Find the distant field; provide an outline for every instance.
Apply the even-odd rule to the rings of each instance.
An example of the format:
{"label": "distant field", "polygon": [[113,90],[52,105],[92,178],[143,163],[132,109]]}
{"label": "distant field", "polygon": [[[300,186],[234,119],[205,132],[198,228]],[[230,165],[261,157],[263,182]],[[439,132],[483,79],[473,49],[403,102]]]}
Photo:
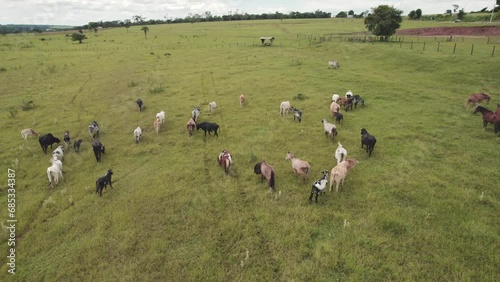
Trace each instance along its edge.
{"label": "distant field", "polygon": [[[494,136],[492,124],[483,131],[481,115],[465,111],[465,100],[470,93],[487,92],[493,97],[487,108],[494,110],[500,104],[498,70],[500,54],[492,55],[493,44],[482,37],[449,42],[431,38],[413,38],[414,43],[349,43],[349,34],[365,32],[362,20],[349,19],[222,22],[149,26],[147,38],[139,26],[90,32],[82,45],[71,41],[63,34],[17,35],[0,36],[0,125],[4,133],[4,148],[0,154],[7,184],[7,169],[15,170],[16,198],[16,276],[8,274],[8,185],[0,187],[0,218],[2,225],[0,243],[3,247],[0,281],[330,281],[334,280],[461,281],[496,281],[500,279],[500,222],[499,138]],[[64,180],[52,191],[48,185],[49,155],[44,155],[36,139],[21,140],[20,130],[27,127],[62,138],[66,129],[74,139],[83,138],[81,153],[67,152],[64,158]],[[320,195],[318,204],[308,202],[312,183],[336,164],[334,153],[339,141],[348,151],[348,156],[360,161],[350,173],[340,191]],[[364,97],[366,105],[344,113],[344,124],[338,126],[339,134],[333,142],[325,137],[321,120],[329,117],[330,98],[334,92],[343,95],[348,89]],[[220,124],[219,139],[199,131],[189,138],[185,126],[195,105],[202,107],[201,120]],[[101,126],[101,142],[107,147],[102,163],[96,163],[86,127],[95,119]],[[290,162],[284,160],[288,150],[310,163],[313,171],[305,185],[293,174]],[[276,169],[276,191],[271,192],[253,171],[254,164],[264,159]],[[379,140],[370,159],[360,146],[360,128],[365,128]],[[95,194],[95,180],[112,167],[114,189],[107,188],[101,197]],[[292,115],[279,116],[279,104],[287,99],[304,113],[302,123],[294,122]],[[233,154],[234,166],[227,177],[215,159],[224,148]],[[166,113],[166,123],[157,135],[152,128],[155,114],[163,109]],[[259,36],[277,37],[272,47],[260,47]],[[135,145],[132,132],[138,125],[144,129],[144,138]],[[434,22],[403,22],[403,28],[434,26]],[[327,60],[339,60],[341,69],[327,69]],[[207,103],[216,100],[219,110],[208,114]],[[134,101],[140,96],[146,108],[139,114]],[[20,107],[32,100],[36,107],[26,112]],[[243,92],[248,103],[240,109],[238,98]]]}

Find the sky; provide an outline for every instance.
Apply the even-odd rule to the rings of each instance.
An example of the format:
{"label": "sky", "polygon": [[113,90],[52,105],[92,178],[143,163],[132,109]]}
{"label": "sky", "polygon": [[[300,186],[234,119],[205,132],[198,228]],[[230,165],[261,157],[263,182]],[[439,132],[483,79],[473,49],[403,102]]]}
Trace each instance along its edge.
{"label": "sky", "polygon": [[0,24],[29,24],[52,25],[64,25],[79,26],[97,21],[107,21],[131,19],[135,15],[141,16],[147,20],[152,19],[169,19],[182,18],[196,14],[203,15],[206,11],[210,11],[212,15],[222,16],[232,13],[241,13],[256,14],[280,12],[287,14],[292,11],[305,12],[313,12],[317,10],[331,13],[334,17],[338,12],[353,10],[356,15],[380,5],[387,5],[392,6],[403,11],[403,15],[407,15],[412,10],[421,9],[424,15],[442,13],[449,9],[453,9],[453,4],[459,5],[465,12],[478,11],[486,7],[492,8],[497,0],[456,0],[426,0],[414,1],[404,0],[400,1],[382,0],[358,0],[353,2],[342,0],[196,0],[102,0],[98,1],[92,0],[0,0]]}

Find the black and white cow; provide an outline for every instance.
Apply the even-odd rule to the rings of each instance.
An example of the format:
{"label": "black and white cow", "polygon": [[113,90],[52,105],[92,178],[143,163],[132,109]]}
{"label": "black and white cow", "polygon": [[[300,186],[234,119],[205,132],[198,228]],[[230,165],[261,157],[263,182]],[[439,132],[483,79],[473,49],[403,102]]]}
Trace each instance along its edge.
{"label": "black and white cow", "polygon": [[292,110],[294,117],[294,122],[296,117],[299,122],[300,124],[302,117],[302,111],[298,109],[297,109],[294,107],[289,108]]}
{"label": "black and white cow", "polygon": [[323,176],[319,179],[314,182],[312,186],[311,195],[310,193],[309,201],[312,201],[312,198],[314,194],[316,194],[315,198],[316,204],[317,202],[318,196],[320,193],[324,193],[326,188],[328,184],[328,179],[329,171],[323,171]]}

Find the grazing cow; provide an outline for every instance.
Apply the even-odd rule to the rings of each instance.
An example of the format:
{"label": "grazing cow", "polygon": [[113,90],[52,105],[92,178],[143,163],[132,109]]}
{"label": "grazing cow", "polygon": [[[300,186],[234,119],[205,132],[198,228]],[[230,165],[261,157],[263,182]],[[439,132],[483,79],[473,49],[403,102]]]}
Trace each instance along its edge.
{"label": "grazing cow", "polygon": [[109,169],[104,176],[101,177],[97,179],[96,184],[96,193],[100,195],[98,196],[102,196],[102,192],[105,187],[106,189],[108,184],[112,189],[112,180],[111,178],[113,173],[112,169]]}
{"label": "grazing cow", "polygon": [[366,150],[369,154],[369,158],[370,157],[372,152],[374,149],[376,142],[376,138],[368,133],[366,129],[362,127],[361,132],[361,136],[362,134],[361,141],[361,147],[362,149],[365,144],[366,146]]}
{"label": "grazing cow", "polygon": [[199,106],[194,108],[193,109],[191,113],[191,116],[195,123],[198,122],[198,119],[200,115],[201,109]]}
{"label": "grazing cow", "polygon": [[57,166],[61,172],[60,177],[63,178],[62,173],[64,173],[63,169],[63,165],[61,160],[59,160],[54,154],[53,156],[50,160],[50,161],[52,164]]}
{"label": "grazing cow", "polygon": [[315,201],[317,204],[318,196],[320,193],[324,193],[328,183],[328,179],[329,171],[324,171],[322,172],[323,176],[319,179],[317,180],[313,183],[311,193],[309,199],[309,201],[312,201],[312,198],[315,193],[316,197],[315,195]]}
{"label": "grazing cow", "polygon": [[335,69],[340,68],[340,64],[336,61],[328,61],[328,68],[332,68]]}
{"label": "grazing cow", "polygon": [[99,127],[97,122],[95,121],[93,121],[91,125],[88,126],[89,133],[92,139],[100,137],[99,136]]}
{"label": "grazing cow", "polygon": [[295,175],[299,174],[303,179],[304,184],[305,182],[307,177],[311,169],[311,168],[308,162],[306,161],[301,160],[295,157],[295,156],[292,152],[288,152],[286,156],[285,160],[289,160],[291,161],[294,174]]}
{"label": "grazing cow", "polygon": [[163,123],[164,125],[165,119],[165,112],[163,111],[160,112],[156,114],[156,119],[159,119],[162,125]]}
{"label": "grazing cow", "polygon": [[339,141],[338,145],[339,143],[338,147],[335,152],[335,157],[337,161],[337,165],[338,164],[343,161],[347,158],[347,150],[344,148],[343,147]]}
{"label": "grazing cow", "polygon": [[139,127],[138,127],[134,130],[133,135],[134,133],[134,138],[137,144],[138,142],[139,144],[139,141],[142,136],[142,129]]}
{"label": "grazing cow", "polygon": [[21,132],[22,138],[26,141],[29,136],[34,136],[32,135],[39,136],[39,134],[35,132],[32,128],[26,128],[28,129],[23,129]]}
{"label": "grazing cow", "polygon": [[340,105],[344,105],[345,112],[346,110],[347,112],[350,108],[352,111],[353,99],[352,97],[348,98],[343,97],[339,99],[338,104]]}
{"label": "grazing cow", "polygon": [[[353,98],[354,107],[356,108],[358,103],[360,103],[363,107],[365,104],[364,98],[363,100],[359,95],[354,95]],[[352,107],[351,108],[352,110]]]}
{"label": "grazing cow", "polygon": [[189,136],[192,136],[194,130],[196,126],[196,124],[193,119],[194,118],[190,118],[187,123],[186,125],[188,132]]}
{"label": "grazing cow", "polygon": [[141,112],[142,110],[143,102],[141,98],[138,98],[136,101],[136,103],[138,107],[138,111]]}
{"label": "grazing cow", "polygon": [[70,143],[71,138],[70,137],[69,132],[70,131],[66,130],[63,138],[65,144],[65,148],[67,148],[69,152],[70,149],[70,147],[71,141]]}
{"label": "grazing cow", "polygon": [[338,192],[339,184],[343,185],[344,180],[347,175],[347,172],[355,166],[358,162],[357,160],[350,158],[349,158],[340,163],[331,170],[330,176],[330,180],[329,191],[332,192],[333,188],[333,184],[335,181],[336,185],[336,192]]}
{"label": "grazing cow", "polygon": [[62,146],[58,146],[53,152],[53,157],[59,160],[62,160],[64,155],[63,150],[64,147],[61,145]]}
{"label": "grazing cow", "polygon": [[210,102],[208,105],[208,109],[209,113],[212,113],[212,110],[217,109],[218,109],[217,103],[214,101]]}
{"label": "grazing cow", "polygon": [[280,108],[280,115],[288,114],[289,111],[291,106],[289,101],[283,101],[282,103],[281,101]]}
{"label": "grazing cow", "polygon": [[47,154],[47,151],[49,144],[51,147],[52,150],[52,144],[57,143],[59,144],[61,140],[55,137],[50,133],[47,134],[39,137],[39,142],[41,146],[44,153]]}
{"label": "grazing cow", "polygon": [[273,167],[269,165],[263,160],[263,161],[258,162],[254,167],[254,171],[256,175],[261,174],[261,182],[263,181],[264,177],[267,179],[269,188],[271,192],[274,191],[275,187],[275,182],[274,171]]}
{"label": "grazing cow", "polygon": [[335,117],[336,121],[338,124],[343,123],[343,115],[339,112],[337,112]]}
{"label": "grazing cow", "polygon": [[74,145],[74,149],[76,153],[79,153],[80,151],[80,146],[83,140],[81,139],[77,139],[79,140],[75,141],[73,147]]}
{"label": "grazing cow", "polygon": [[224,149],[219,155],[217,160],[218,160],[219,165],[223,165],[224,169],[226,175],[229,174],[230,167],[232,166],[233,160],[232,162],[232,157],[228,150]]}
{"label": "grazing cow", "polygon": [[296,117],[297,119],[300,124],[302,117],[302,111],[293,107],[289,108],[292,110],[294,118],[294,122],[295,120]]}
{"label": "grazing cow", "polygon": [[196,125],[197,130],[201,129],[200,128],[204,131],[205,135],[204,135],[205,137],[208,130],[209,136],[211,131],[213,131],[215,136],[217,136],[218,139],[218,130],[220,133],[219,125],[215,123],[203,122],[201,123]]}
{"label": "grazing cow", "polygon": [[159,132],[161,126],[161,122],[159,118],[157,117],[153,124],[156,132],[158,136]]}
{"label": "grazing cow", "polygon": [[322,122],[324,126],[325,135],[330,136],[332,139],[333,140],[337,134],[336,126],[333,124],[328,122],[327,119],[323,119]]}
{"label": "grazing cow", "polygon": [[58,161],[58,160],[54,160],[51,166],[47,168],[47,176],[49,181],[49,185],[51,185],[51,188],[54,188],[54,183],[57,187],[59,181],[59,177],[63,178],[62,173],[62,164],[56,163],[61,161]]}
{"label": "grazing cow", "polygon": [[333,94],[332,97],[331,101],[334,102],[336,102],[337,103],[340,97],[340,95],[338,94]]}
{"label": "grazing cow", "polygon": [[335,103],[337,102],[332,102],[330,106],[330,111],[332,119],[333,118],[340,112],[340,108],[339,104]]}
{"label": "grazing cow", "polygon": [[94,154],[96,158],[97,162],[101,162],[101,154],[104,154],[105,152],[105,148],[103,144],[97,139],[95,139],[92,144]]}
{"label": "grazing cow", "polygon": [[245,104],[246,98],[242,93],[239,98],[240,106],[241,107]]}
{"label": "grazing cow", "polygon": [[487,104],[489,104],[491,97],[491,96],[485,93],[474,93],[476,94],[472,94],[468,97],[465,107],[466,105],[466,108],[467,112],[471,103],[474,107],[476,104],[480,104],[483,100],[486,100]]}

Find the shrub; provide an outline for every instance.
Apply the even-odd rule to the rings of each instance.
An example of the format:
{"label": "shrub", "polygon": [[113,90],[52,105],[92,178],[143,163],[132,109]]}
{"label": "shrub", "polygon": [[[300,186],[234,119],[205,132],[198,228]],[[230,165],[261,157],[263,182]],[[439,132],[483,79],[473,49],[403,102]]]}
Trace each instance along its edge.
{"label": "shrub", "polygon": [[154,87],[149,90],[151,94],[157,94],[165,92],[165,88],[160,84],[159,86],[155,87]]}
{"label": "shrub", "polygon": [[302,100],[307,99],[307,97],[301,93],[298,93],[297,95],[293,97],[293,100]]}
{"label": "shrub", "polygon": [[16,107],[12,106],[10,107],[9,108],[9,115],[12,119],[13,118],[17,115],[18,111],[18,109]]}
{"label": "shrub", "polygon": [[6,70],[6,68],[2,67],[0,67],[0,72],[5,72]]}
{"label": "shrub", "polygon": [[28,101],[24,101],[23,99],[22,106],[22,110],[24,111],[28,111],[32,110],[36,108],[36,105],[32,100]]}
{"label": "shrub", "polygon": [[139,83],[134,81],[132,81],[128,83],[128,87],[134,87],[139,85]]}

